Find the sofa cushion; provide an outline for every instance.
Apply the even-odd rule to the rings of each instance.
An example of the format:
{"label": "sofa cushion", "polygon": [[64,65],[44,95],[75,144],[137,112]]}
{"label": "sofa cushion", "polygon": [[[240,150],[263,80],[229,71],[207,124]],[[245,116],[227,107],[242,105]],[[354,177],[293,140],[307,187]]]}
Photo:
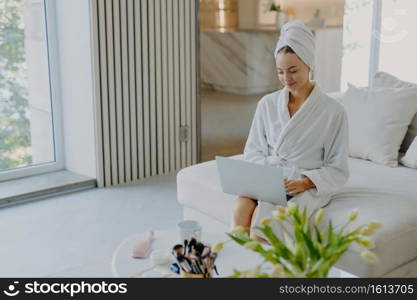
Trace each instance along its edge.
{"label": "sofa cushion", "polygon": [[[401,80],[395,76],[385,72],[377,72],[374,76],[374,87],[383,87],[402,88],[417,87],[417,84]],[[417,114],[415,114],[414,118],[411,123],[408,129],[405,137],[401,146],[400,152],[406,152],[409,147],[414,139],[417,135]]]}
{"label": "sofa cushion", "polygon": [[[349,159],[349,163],[351,175],[347,184],[325,209],[325,215],[327,219],[331,218],[336,227],[344,224],[350,211],[356,207],[359,211],[359,216],[353,227],[371,220],[376,220],[384,224],[383,228],[379,229],[373,239],[377,246],[374,250],[381,260],[380,264],[370,265],[363,262],[359,256],[360,248],[353,246],[337,264],[343,269],[359,276],[381,276],[416,258],[417,254],[417,184],[417,170],[401,167],[394,169],[367,161],[358,159]],[[230,223],[235,196],[222,193],[215,162],[212,161],[182,169],[178,174],[177,183],[178,201],[185,207],[192,208],[206,215],[227,225]]]}
{"label": "sofa cushion", "polygon": [[398,152],[408,127],[417,111],[417,87],[407,88],[377,88],[373,89],[359,88],[349,84],[349,88],[341,102],[347,112],[349,128],[349,154],[353,157],[368,159],[375,162],[389,166],[394,167],[398,166]]}

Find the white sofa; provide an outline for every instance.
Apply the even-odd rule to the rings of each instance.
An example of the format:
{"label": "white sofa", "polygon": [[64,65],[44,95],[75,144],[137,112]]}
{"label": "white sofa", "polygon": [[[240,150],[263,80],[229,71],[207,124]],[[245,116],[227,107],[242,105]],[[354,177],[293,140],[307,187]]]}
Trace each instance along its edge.
{"label": "white sofa", "polygon": [[[381,260],[378,265],[371,265],[364,263],[359,254],[361,249],[353,245],[340,260],[337,265],[342,269],[361,277],[417,277],[417,170],[405,167],[391,168],[363,160],[349,158],[350,178],[345,187],[337,194],[325,209],[325,214],[327,219],[331,218],[335,225],[342,224],[346,221],[348,213],[356,207],[359,211],[359,216],[355,224],[362,224],[371,220],[377,220],[385,225],[373,237],[377,246],[374,250]],[[203,230],[210,231],[227,232],[230,228],[230,221],[235,197],[222,192],[214,160],[182,169],[177,176],[177,190],[178,200],[183,207],[184,213],[184,219],[195,219],[203,224]]]}

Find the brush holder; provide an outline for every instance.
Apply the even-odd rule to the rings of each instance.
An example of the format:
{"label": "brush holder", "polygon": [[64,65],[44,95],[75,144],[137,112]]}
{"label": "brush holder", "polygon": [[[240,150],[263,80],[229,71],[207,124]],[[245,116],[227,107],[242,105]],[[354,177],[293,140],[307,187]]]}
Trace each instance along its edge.
{"label": "brush holder", "polygon": [[183,278],[211,278],[213,277],[211,272],[203,274],[197,274],[185,272],[182,269],[180,272],[180,276]]}

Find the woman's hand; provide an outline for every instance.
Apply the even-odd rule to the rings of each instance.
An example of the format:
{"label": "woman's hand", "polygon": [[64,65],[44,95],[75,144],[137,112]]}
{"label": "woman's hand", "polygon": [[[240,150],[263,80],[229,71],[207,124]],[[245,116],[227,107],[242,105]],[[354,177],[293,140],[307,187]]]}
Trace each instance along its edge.
{"label": "woman's hand", "polygon": [[295,180],[289,180],[285,179],[284,182],[286,193],[291,196],[294,196],[307,190],[311,188],[315,188],[315,186],[313,182],[307,177],[303,175],[302,176],[302,180],[299,181]]}

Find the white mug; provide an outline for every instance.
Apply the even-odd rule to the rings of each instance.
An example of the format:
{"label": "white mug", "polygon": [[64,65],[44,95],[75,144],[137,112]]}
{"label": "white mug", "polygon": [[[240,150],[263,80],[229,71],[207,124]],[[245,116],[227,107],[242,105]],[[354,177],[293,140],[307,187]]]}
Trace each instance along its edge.
{"label": "white mug", "polygon": [[194,237],[197,241],[201,241],[202,230],[202,226],[196,221],[194,220],[183,220],[185,221],[180,221],[177,225],[180,241],[189,240]]}

